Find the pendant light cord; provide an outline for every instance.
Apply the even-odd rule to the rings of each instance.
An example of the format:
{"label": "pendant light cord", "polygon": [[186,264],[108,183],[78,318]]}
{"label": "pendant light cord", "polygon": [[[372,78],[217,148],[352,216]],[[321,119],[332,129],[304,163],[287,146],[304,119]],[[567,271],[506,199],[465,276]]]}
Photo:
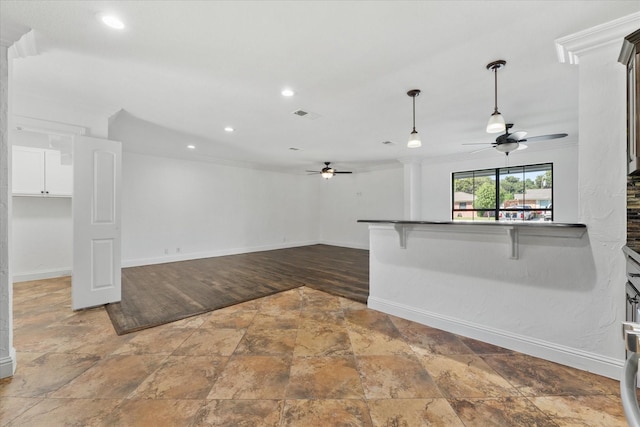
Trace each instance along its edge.
{"label": "pendant light cord", "polygon": [[414,95],[412,96],[413,100],[413,132],[416,132],[415,127],[415,99],[416,95]]}
{"label": "pendant light cord", "polygon": [[497,100],[497,68],[494,67],[493,69],[494,75],[494,114],[497,113],[498,113]]}

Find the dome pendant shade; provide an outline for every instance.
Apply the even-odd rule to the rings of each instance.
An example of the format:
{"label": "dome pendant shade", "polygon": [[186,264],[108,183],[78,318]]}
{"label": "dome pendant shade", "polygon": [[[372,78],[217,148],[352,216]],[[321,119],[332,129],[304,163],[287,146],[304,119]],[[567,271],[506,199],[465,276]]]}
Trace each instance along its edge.
{"label": "dome pendant shade", "polygon": [[486,129],[486,133],[496,133],[505,131],[505,121],[502,115],[497,111],[490,116]]}
{"label": "dome pendant shade", "polygon": [[420,95],[421,91],[417,89],[414,89],[407,92],[408,96],[412,97],[413,101],[413,129],[410,135],[407,145],[408,148],[418,148],[422,146],[421,141],[418,133],[415,128],[415,98]]}
{"label": "dome pendant shade", "polygon": [[416,132],[415,129],[411,132],[407,145],[408,148],[418,148],[422,146],[421,141],[417,131]]}
{"label": "dome pendant shade", "polygon": [[486,68],[494,73],[494,111],[490,117],[486,129],[486,133],[497,133],[506,131],[505,123],[504,119],[498,110],[497,99],[497,71],[502,68],[506,65],[506,61],[502,60],[498,60],[488,64]]}

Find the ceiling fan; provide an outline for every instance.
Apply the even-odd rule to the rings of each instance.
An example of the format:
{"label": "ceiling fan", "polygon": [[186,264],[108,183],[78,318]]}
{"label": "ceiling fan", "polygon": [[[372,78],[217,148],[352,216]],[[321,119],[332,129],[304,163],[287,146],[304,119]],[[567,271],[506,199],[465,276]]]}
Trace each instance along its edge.
{"label": "ceiling fan", "polygon": [[473,153],[485,150],[490,148],[494,148],[499,151],[504,153],[508,156],[510,152],[527,148],[524,142],[530,143],[545,140],[556,139],[566,137],[567,133],[562,133],[543,135],[526,138],[527,132],[523,131],[518,131],[511,133],[508,132],[513,126],[512,122],[505,125],[505,133],[496,138],[495,142],[487,143],[467,143],[462,145],[484,145],[489,144],[492,146],[472,152]]}
{"label": "ceiling fan", "polygon": [[320,170],[322,171],[312,171],[308,170],[305,172],[309,172],[309,174],[321,174],[321,175],[324,179],[328,179],[332,178],[335,174],[350,174],[353,172],[349,171],[338,171],[330,166],[330,162],[324,162],[325,166],[325,167]]}

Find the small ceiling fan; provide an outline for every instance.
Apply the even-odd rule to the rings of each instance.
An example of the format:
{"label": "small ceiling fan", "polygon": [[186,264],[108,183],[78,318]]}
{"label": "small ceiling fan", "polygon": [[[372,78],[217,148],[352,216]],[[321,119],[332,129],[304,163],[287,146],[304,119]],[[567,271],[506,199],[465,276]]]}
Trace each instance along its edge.
{"label": "small ceiling fan", "polygon": [[349,171],[338,171],[330,166],[330,162],[324,162],[325,166],[325,167],[320,170],[322,171],[312,171],[308,170],[305,172],[309,172],[309,174],[321,174],[321,175],[324,179],[328,179],[332,178],[335,174],[350,174],[353,172]]}
{"label": "small ceiling fan", "polygon": [[490,148],[494,148],[499,151],[504,153],[508,156],[510,152],[527,148],[524,142],[530,143],[545,140],[556,139],[566,137],[567,133],[562,133],[543,135],[526,138],[527,132],[523,131],[517,131],[513,133],[509,133],[509,131],[513,126],[512,122],[505,125],[505,133],[496,138],[495,142],[487,143],[466,143],[462,145],[485,145],[489,144],[492,146],[472,152],[473,153],[485,150]]}

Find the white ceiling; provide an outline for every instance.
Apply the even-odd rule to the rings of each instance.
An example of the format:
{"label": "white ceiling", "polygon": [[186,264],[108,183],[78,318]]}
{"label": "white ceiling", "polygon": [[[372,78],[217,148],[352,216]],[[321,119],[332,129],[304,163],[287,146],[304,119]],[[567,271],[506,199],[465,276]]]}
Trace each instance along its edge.
{"label": "white ceiling", "polygon": [[[146,1],[0,1],[0,23],[18,23],[34,29],[39,55],[18,59],[14,64],[14,94],[54,99],[108,116],[122,110],[133,117],[193,136],[185,139],[170,138],[152,149],[161,154],[241,161],[294,170],[322,167],[323,161],[332,161],[337,168],[358,170],[412,156],[432,158],[466,155],[477,148],[461,145],[472,142],[492,142],[496,136],[483,131],[493,107],[493,75],[484,67],[493,60],[505,59],[508,65],[498,73],[499,108],[508,122],[515,122],[514,130],[526,130],[530,136],[566,131],[568,138],[531,144],[529,150],[547,149],[556,144],[576,144],[578,128],[578,67],[559,63],[553,40],[640,10],[640,1]],[[423,141],[423,148],[407,149],[405,144],[411,129],[412,103],[406,92],[417,87],[423,93],[416,100],[416,127]],[[120,32],[106,28],[94,16],[99,12],[116,12],[128,27]],[[312,120],[291,114],[299,108],[319,116]],[[297,91],[293,98],[284,98],[279,93],[285,85]],[[124,140],[125,149],[136,149],[137,140]],[[187,153],[186,140],[196,143],[197,150]],[[493,149],[477,155],[502,156]],[[235,133],[225,133],[224,126],[234,126]]]}

